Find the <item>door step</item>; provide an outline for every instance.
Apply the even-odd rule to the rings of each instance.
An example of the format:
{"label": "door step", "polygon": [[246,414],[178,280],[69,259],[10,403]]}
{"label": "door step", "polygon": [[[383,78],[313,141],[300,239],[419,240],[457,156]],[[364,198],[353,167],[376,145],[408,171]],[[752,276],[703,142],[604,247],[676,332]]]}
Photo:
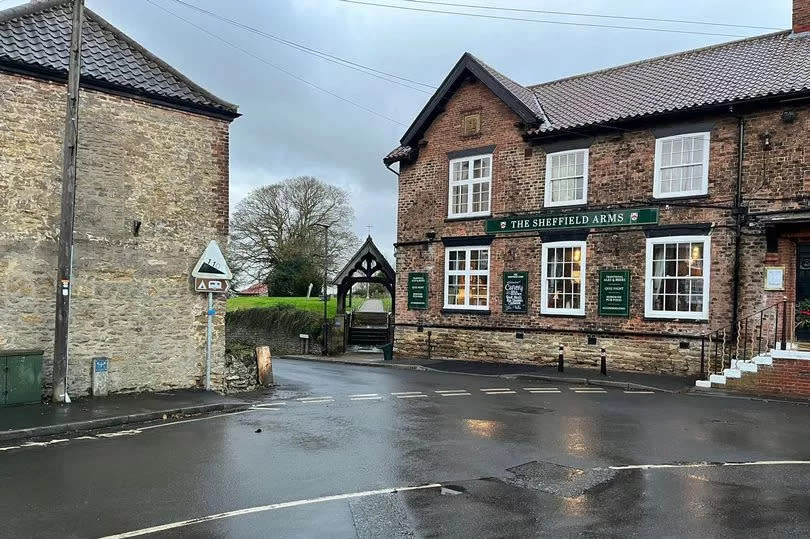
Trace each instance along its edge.
{"label": "door step", "polygon": [[732,368],[734,369],[725,369],[724,372],[725,378],[730,379],[737,379],[741,378],[742,374],[740,369],[736,368]]}

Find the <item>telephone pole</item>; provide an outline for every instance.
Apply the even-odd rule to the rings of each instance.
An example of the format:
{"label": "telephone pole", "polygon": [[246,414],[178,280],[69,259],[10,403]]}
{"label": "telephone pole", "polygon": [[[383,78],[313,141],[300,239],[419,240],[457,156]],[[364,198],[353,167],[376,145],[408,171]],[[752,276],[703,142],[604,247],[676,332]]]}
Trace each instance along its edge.
{"label": "telephone pole", "polygon": [[67,373],[70,299],[72,287],[71,281],[73,250],[78,132],[79,89],[80,83],[82,32],[84,13],[84,0],[73,0],[72,28],[67,79],[67,99],[64,136],[62,151],[62,188],[56,300],[53,376],[53,401],[58,402],[65,402],[67,395],[66,381]]}

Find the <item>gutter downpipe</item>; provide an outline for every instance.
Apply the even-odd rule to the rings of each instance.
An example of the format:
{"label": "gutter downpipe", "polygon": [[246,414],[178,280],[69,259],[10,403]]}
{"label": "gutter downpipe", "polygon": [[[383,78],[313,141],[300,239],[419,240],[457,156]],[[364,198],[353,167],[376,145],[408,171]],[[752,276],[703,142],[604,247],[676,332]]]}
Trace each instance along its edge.
{"label": "gutter downpipe", "polygon": [[741,267],[741,244],[742,214],[743,210],[742,203],[742,182],[744,155],[744,141],[745,129],[743,116],[738,116],[738,162],[736,184],[736,188],[734,200],[733,211],[735,219],[735,239],[734,256],[732,306],[732,343],[736,343],[738,338],[739,304],[739,282]]}

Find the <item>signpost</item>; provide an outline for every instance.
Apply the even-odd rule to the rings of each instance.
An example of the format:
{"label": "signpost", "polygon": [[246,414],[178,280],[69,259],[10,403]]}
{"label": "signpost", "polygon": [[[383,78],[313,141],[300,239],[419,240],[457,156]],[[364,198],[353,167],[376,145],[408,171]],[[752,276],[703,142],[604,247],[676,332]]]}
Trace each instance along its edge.
{"label": "signpost", "polygon": [[428,299],[429,285],[427,273],[409,273],[407,286],[408,294],[408,301],[407,305],[409,310],[426,310],[428,307]]}
{"label": "signpost", "polygon": [[195,266],[191,274],[195,279],[195,291],[208,294],[207,327],[205,390],[211,390],[211,373],[213,326],[213,318],[215,311],[213,304],[213,293],[225,293],[229,288],[229,282],[233,276],[216,241],[211,240]]}
{"label": "signpost", "polygon": [[522,271],[516,271],[508,272],[503,273],[503,313],[527,313],[528,272]]}
{"label": "signpost", "polygon": [[639,209],[620,209],[583,212],[573,212],[562,214],[540,214],[506,217],[494,219],[488,219],[485,223],[485,232],[489,234],[546,230],[632,226],[648,224],[657,224],[659,219],[659,213],[657,208],[641,208]]}
{"label": "signpost", "polygon": [[630,270],[601,270],[599,273],[599,292],[598,315],[605,316],[630,317]]}

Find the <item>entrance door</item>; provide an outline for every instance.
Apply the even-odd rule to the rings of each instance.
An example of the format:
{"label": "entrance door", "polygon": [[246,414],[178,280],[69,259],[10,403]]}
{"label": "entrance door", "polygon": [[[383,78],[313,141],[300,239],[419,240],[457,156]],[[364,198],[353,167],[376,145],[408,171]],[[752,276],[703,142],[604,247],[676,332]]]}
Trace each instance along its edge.
{"label": "entrance door", "polygon": [[[810,298],[810,244],[798,244],[797,254],[798,252],[796,283],[796,300],[797,304],[803,300]],[[796,333],[797,341],[810,342],[810,328],[797,328]]]}

